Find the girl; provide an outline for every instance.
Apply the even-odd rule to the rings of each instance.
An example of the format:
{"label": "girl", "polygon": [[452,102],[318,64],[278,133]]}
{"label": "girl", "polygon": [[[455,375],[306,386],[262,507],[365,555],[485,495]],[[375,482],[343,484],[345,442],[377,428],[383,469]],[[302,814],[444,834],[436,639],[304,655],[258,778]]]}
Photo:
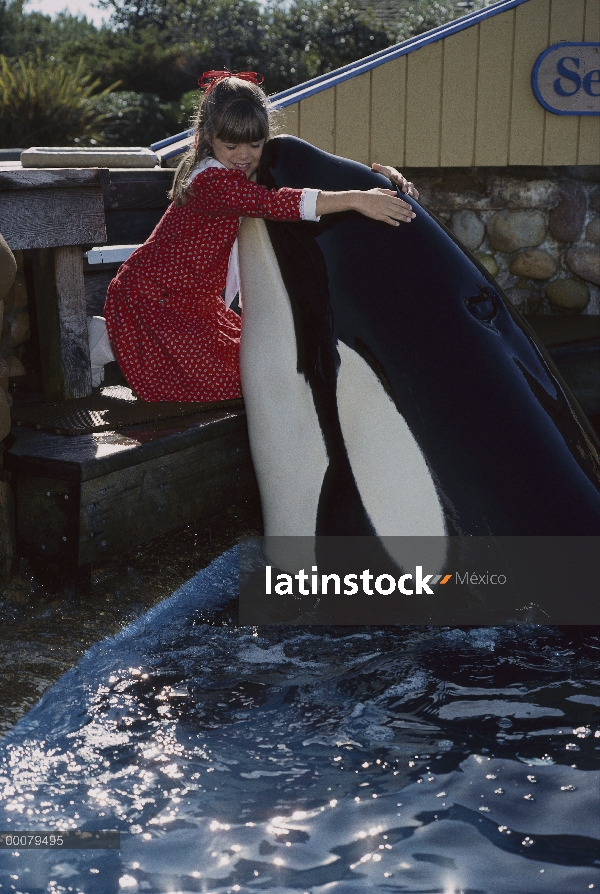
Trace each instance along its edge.
{"label": "girl", "polygon": [[[255,73],[206,72],[199,84],[207,89],[197,115],[195,144],[178,167],[170,197],[173,201],[147,241],[122,265],[107,292],[105,315],[110,342],[123,373],[136,394],[145,401],[213,401],[240,398],[239,352],[241,319],[229,306],[239,289],[237,237],[241,216],[286,220],[318,220],[321,214],[352,210],[392,225],[410,221],[415,213],[390,189],[354,190],[334,193],[286,188],[271,191],[248,179],[256,172],[269,131],[269,106]],[[416,189],[391,167],[372,165],[416,198]]]}

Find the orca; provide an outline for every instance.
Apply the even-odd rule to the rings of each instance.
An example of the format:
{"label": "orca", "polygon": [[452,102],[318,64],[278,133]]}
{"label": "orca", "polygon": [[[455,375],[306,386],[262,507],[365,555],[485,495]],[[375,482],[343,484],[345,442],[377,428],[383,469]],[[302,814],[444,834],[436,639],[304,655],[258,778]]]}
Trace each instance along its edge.
{"label": "orca", "polygon": [[[596,435],[542,344],[484,268],[431,212],[406,195],[401,196],[417,213],[411,223],[393,227],[352,212],[323,216],[319,222],[280,222],[244,219],[240,233],[240,257],[244,306],[240,363],[251,447],[261,495],[266,535],[343,536],[447,535],[540,536],[597,535],[600,531],[600,468]],[[267,143],[256,179],[268,187],[308,187],[326,190],[389,188],[389,181],[360,163],[326,153],[295,137],[281,135]]]}

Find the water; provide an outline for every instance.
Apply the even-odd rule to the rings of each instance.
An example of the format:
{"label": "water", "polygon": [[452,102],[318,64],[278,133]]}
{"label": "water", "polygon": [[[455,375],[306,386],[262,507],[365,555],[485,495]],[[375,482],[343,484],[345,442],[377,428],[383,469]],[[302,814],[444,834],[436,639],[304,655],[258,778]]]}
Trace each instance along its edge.
{"label": "water", "polygon": [[0,891],[30,894],[141,892],[312,892],[410,892],[416,894],[576,894],[600,888],[599,687],[600,634],[596,628],[281,628],[236,628],[231,607],[238,579],[235,548],[114,638],[98,643],[54,686],[4,740],[0,753],[0,826],[4,829],[120,829],[121,851],[0,851]]}

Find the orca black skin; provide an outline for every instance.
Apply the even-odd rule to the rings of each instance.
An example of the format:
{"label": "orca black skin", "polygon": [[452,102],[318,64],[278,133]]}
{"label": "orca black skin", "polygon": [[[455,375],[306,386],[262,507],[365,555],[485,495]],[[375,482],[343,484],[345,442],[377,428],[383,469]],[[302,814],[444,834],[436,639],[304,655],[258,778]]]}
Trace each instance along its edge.
{"label": "orca black skin", "polygon": [[[597,439],[581,409],[532,330],[504,296],[491,276],[433,215],[409,197],[401,195],[417,211],[412,223],[394,227],[351,213],[324,216],[320,222],[266,223],[292,305],[298,344],[298,365],[312,389],[329,459],[317,515],[317,534],[371,534],[373,529],[358,492],[345,449],[336,408],[337,345],[340,341],[361,355],[375,373],[405,419],[426,460],[444,508],[448,534],[475,535],[595,535],[600,533],[600,470]],[[341,190],[391,186],[388,180],[361,164],[326,153],[297,138],[284,136],[267,143],[257,179],[267,186]]]}

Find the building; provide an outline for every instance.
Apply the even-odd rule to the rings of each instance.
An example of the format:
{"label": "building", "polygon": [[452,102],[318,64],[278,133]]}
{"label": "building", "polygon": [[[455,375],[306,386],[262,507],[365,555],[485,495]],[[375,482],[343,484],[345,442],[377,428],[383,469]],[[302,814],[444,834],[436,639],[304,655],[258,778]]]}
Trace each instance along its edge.
{"label": "building", "polygon": [[517,306],[527,313],[600,313],[600,186],[600,4],[595,0],[502,0],[500,2],[331,73],[278,94],[273,100],[282,113],[282,130],[308,140],[325,150],[369,164],[375,161],[396,165],[419,186],[423,202],[438,213],[492,272]]}

